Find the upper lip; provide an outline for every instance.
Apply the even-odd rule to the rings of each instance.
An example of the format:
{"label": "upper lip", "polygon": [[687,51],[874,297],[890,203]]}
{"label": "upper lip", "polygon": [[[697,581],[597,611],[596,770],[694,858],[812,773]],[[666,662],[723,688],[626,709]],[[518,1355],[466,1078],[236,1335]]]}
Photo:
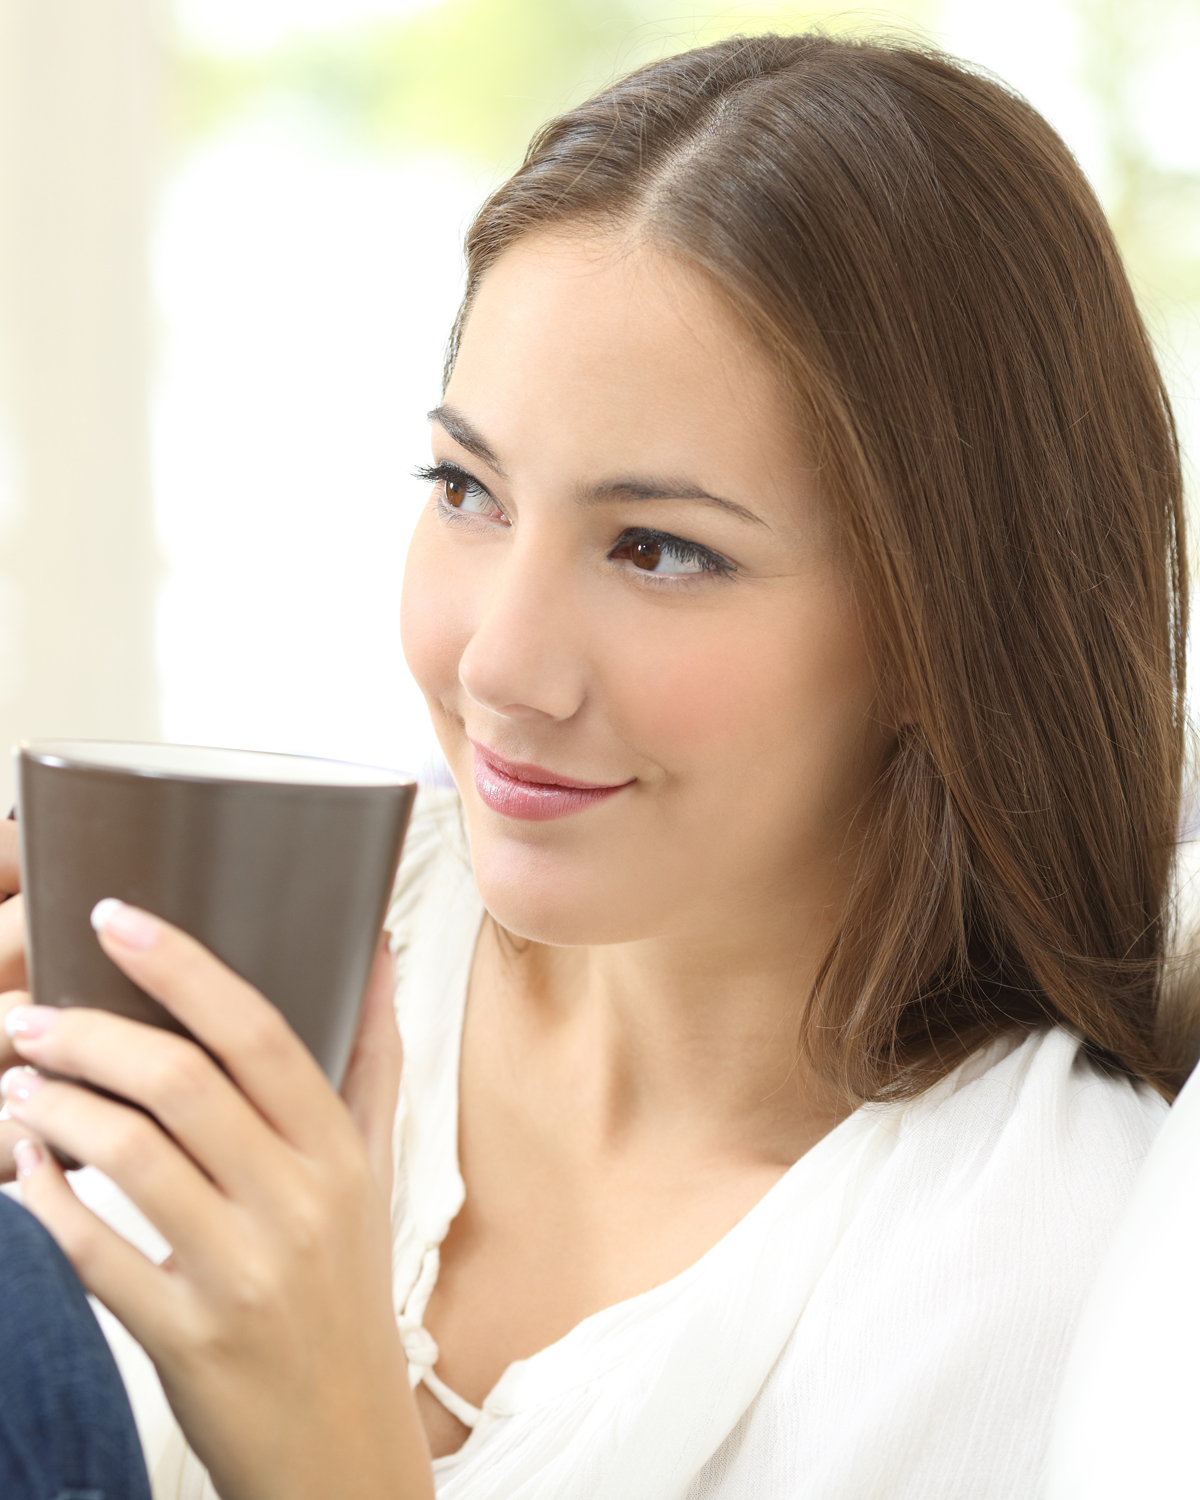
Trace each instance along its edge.
{"label": "upper lip", "polygon": [[510,760],[478,742],[470,741],[480,759],[506,776],[514,780],[536,784],[586,790],[608,789],[628,784],[628,782],[604,783],[574,778],[559,774],[537,764]]}

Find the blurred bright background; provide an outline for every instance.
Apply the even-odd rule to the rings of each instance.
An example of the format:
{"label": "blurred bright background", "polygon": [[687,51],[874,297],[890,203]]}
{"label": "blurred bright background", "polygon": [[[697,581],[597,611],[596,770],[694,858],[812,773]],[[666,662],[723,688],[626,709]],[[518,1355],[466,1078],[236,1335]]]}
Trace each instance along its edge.
{"label": "blurred bright background", "polygon": [[6,0],[0,6],[0,739],[57,734],[159,738],[341,756],[437,775],[436,750],[401,655],[396,614],[406,540],[423,492],[409,474],[428,454],[424,413],[437,400],[443,344],[460,294],[460,237],[474,205],[514,165],[536,124],[638,62],[741,30],[808,28],[917,33],[993,70],[1027,95],[1066,137],[1107,204],[1164,363],[1189,454],[1200,445],[1200,0],[919,0],[865,10],[635,0],[176,0]]}

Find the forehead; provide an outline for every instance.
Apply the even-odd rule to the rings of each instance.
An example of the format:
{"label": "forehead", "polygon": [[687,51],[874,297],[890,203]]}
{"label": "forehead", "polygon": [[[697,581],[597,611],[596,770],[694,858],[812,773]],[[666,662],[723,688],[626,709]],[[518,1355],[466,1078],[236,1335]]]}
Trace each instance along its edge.
{"label": "forehead", "polygon": [[749,462],[795,469],[798,445],[786,396],[764,354],[703,273],[646,244],[615,236],[543,235],[527,237],[509,249],[483,277],[465,327],[447,398],[498,444],[571,447],[579,461],[607,469],[614,463],[707,461],[720,467]]}

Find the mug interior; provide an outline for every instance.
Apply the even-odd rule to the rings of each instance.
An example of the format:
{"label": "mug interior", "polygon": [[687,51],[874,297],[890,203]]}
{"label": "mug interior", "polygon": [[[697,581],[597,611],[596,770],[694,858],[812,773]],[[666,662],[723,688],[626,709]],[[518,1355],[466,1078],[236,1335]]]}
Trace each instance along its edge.
{"label": "mug interior", "polygon": [[18,751],[46,765],[95,767],[154,777],[321,786],[393,787],[411,784],[411,778],[390,770],[312,757],[211,747],[156,743],[46,739],[21,742]]}

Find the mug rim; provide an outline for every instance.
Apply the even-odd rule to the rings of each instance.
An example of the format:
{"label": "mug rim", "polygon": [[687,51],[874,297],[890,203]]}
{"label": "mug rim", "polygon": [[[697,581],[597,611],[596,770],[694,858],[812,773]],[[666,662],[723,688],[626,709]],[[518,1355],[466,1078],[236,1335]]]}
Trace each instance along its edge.
{"label": "mug rim", "polygon": [[416,786],[416,779],[394,770],[330,758],[231,747],[187,745],[171,742],[57,738],[22,739],[13,749],[16,760],[24,758],[50,768],[79,769],[175,781],[355,789],[400,789]]}

